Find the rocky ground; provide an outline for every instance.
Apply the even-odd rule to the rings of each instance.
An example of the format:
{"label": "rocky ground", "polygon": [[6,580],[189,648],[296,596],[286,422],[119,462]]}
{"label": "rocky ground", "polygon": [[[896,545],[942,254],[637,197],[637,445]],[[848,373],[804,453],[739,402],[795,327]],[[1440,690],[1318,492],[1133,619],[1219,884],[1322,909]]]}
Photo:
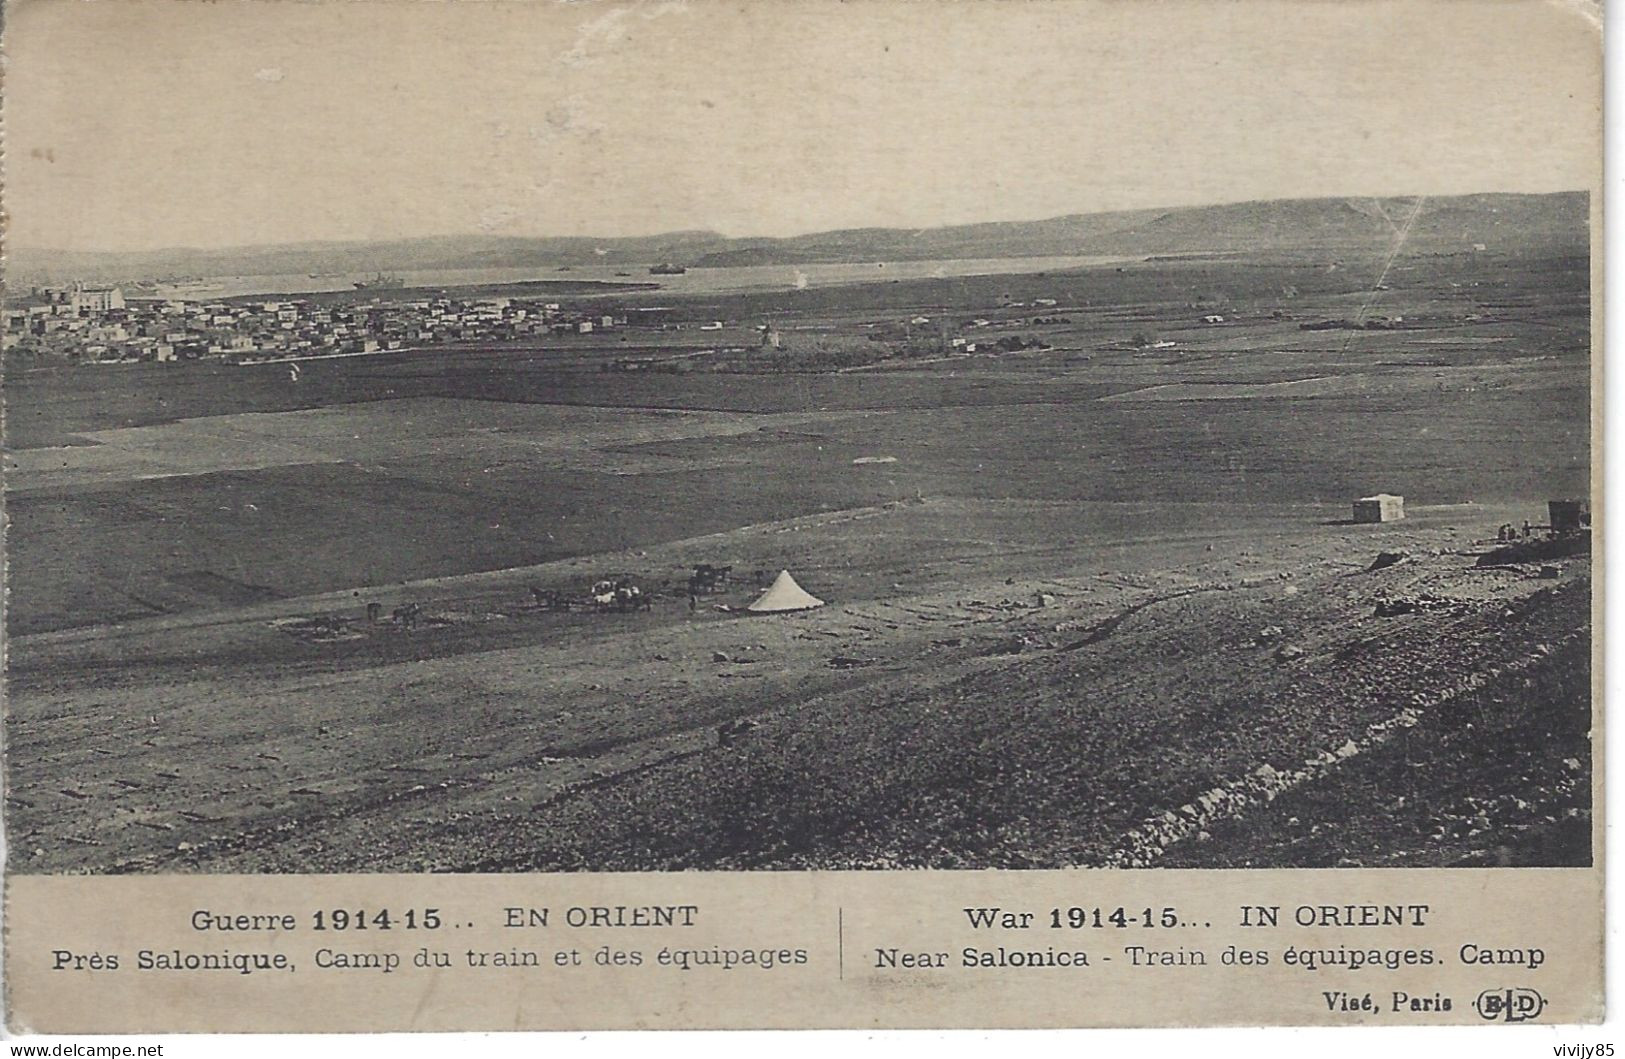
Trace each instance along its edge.
{"label": "rocky ground", "polygon": [[[1501,512],[1442,508],[1393,527],[1344,527],[1296,515],[1181,532],[967,552],[965,531],[988,513],[930,501],[762,526],[600,561],[670,570],[725,549],[745,570],[800,560],[829,607],[797,615],[745,619],[725,610],[750,598],[745,585],[689,614],[684,599],[662,595],[652,613],[611,617],[540,615],[527,609],[525,585],[593,576],[598,568],[565,564],[415,585],[382,600],[422,602],[425,624],[412,631],[360,622],[350,593],[15,639],[12,646],[8,794],[14,869],[24,871],[496,871],[584,869],[1583,864],[1590,860],[1590,569],[1584,554],[1531,565],[1479,566],[1478,528],[1506,521]],[[958,526],[960,534],[920,532],[925,524]]]}

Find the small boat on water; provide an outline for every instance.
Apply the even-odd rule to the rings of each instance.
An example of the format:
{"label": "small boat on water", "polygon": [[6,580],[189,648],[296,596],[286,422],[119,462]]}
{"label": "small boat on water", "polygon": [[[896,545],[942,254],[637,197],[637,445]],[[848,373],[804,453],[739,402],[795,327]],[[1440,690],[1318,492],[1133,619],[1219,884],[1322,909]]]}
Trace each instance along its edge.
{"label": "small boat on water", "polygon": [[195,298],[223,291],[225,286],[221,283],[200,279],[184,279],[158,283],[156,289],[159,294],[166,297],[181,298]]}
{"label": "small boat on water", "polygon": [[405,287],[405,280],[397,275],[388,275],[378,272],[373,279],[353,282],[353,287],[358,290],[375,290],[398,289]]}

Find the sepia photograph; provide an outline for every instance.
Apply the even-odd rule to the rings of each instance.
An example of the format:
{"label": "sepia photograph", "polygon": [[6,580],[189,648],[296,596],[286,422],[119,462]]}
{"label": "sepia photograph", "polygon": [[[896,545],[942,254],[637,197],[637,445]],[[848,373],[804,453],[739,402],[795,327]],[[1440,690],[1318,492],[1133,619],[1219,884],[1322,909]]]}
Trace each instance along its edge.
{"label": "sepia photograph", "polygon": [[218,4],[20,0],[5,10],[4,582],[6,867],[13,876],[1142,869],[1592,868],[1594,852],[1593,302],[1600,265],[1600,11],[1538,3],[723,2]]}

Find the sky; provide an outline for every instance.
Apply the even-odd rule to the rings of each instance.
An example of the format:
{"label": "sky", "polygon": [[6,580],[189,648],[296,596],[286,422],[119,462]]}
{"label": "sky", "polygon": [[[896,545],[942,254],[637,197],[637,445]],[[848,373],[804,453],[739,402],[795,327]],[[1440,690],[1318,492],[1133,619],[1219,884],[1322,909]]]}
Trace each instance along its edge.
{"label": "sky", "polygon": [[1599,182],[1601,33],[1584,4],[1504,0],[760,0],[533,0],[11,0],[5,30],[5,203],[13,247],[117,251],[461,234],[618,236],[703,228],[734,236],[781,235],[858,226],[921,227],[1131,208],[1291,197],[1576,190]]}

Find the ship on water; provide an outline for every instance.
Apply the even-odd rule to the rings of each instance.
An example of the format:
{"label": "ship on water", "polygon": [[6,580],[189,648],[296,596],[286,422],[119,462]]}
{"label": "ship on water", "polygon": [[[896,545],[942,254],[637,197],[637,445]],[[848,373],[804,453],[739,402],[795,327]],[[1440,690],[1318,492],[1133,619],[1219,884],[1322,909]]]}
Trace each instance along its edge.
{"label": "ship on water", "polygon": [[199,278],[180,278],[157,281],[154,288],[159,296],[181,300],[206,298],[210,295],[217,294],[224,290],[224,284]]}
{"label": "ship on water", "polygon": [[399,289],[405,287],[405,282],[403,278],[397,275],[387,275],[379,271],[372,280],[355,281],[352,286],[358,290],[386,290]]}
{"label": "ship on water", "polygon": [[668,262],[655,265],[649,268],[650,275],[681,275],[686,273],[686,267]]}

